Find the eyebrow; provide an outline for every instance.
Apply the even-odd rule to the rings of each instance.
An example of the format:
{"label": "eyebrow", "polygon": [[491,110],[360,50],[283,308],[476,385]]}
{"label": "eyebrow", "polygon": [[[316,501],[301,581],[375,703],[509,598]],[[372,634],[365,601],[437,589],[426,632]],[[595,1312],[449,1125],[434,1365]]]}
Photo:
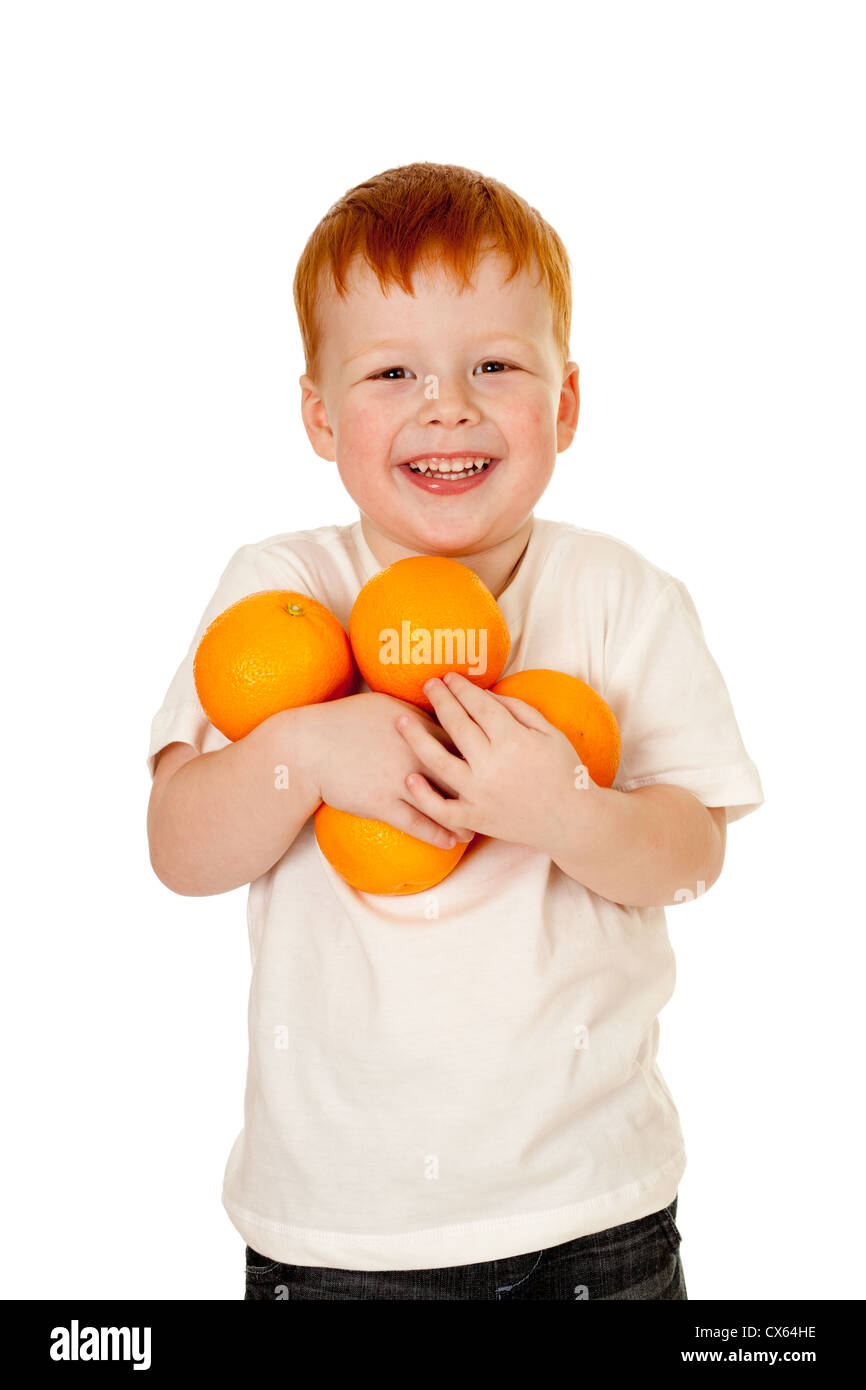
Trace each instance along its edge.
{"label": "eyebrow", "polygon": [[400,345],[400,340],[383,340],[364,347],[344,360],[347,363],[352,361],[359,357],[363,356],[378,350],[390,347],[395,347]]}
{"label": "eyebrow", "polygon": [[[366,346],[344,360],[344,365],[358,358],[371,353],[388,348],[398,348],[404,346],[405,340],[397,339],[387,339]],[[474,341],[511,341],[529,347],[529,340],[519,335],[506,332],[493,332],[486,331],[475,336]]]}

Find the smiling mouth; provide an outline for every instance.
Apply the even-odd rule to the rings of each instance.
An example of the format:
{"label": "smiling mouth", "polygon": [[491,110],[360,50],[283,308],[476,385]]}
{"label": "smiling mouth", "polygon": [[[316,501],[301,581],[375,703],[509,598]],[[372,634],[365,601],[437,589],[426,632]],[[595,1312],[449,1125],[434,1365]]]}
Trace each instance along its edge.
{"label": "smiling mouth", "polygon": [[464,456],[463,458],[438,458],[434,457],[413,462],[407,465],[412,472],[455,478],[469,477],[486,469],[493,460],[489,457]]}
{"label": "smiling mouth", "polygon": [[427,458],[398,465],[399,471],[408,475],[413,484],[433,493],[451,493],[463,491],[476,485],[496,467],[500,460],[491,456],[468,456],[442,457],[432,456]]}

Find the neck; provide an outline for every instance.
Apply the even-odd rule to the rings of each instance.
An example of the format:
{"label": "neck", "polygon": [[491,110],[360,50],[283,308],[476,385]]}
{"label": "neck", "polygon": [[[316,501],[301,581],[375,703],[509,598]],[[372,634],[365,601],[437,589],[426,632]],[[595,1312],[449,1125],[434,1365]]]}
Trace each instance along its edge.
{"label": "neck", "polygon": [[[448,556],[463,564],[477,575],[497,600],[512,580],[523,557],[532,532],[534,519],[531,513],[514,534],[491,547],[466,554],[455,554]],[[440,553],[436,552],[420,552],[407,548],[386,533],[381,531],[369,517],[361,513],[361,529],[366,543],[379,564],[384,567],[400,559],[424,553]]]}

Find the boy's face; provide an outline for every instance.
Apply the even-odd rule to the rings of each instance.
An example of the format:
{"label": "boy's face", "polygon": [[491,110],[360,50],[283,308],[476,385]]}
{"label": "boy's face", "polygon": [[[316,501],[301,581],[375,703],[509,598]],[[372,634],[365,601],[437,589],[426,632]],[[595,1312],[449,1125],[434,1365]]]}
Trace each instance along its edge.
{"label": "boy's face", "polygon": [[[479,261],[473,288],[460,292],[459,284],[439,267],[413,276],[414,298],[392,284],[386,297],[366,263],[355,260],[345,301],[333,291],[319,300],[322,345],[319,381],[302,376],[304,422],[316,453],[337,463],[342,482],[360,510],[368,543],[383,564],[405,552],[471,556],[501,545],[520,532],[551,477],[557,453],[572,443],[579,409],[578,367],[569,361],[564,375],[554,343],[551,306],[545,292],[525,270],[504,285],[510,262],[495,252]],[[466,455],[493,460],[484,470],[454,477],[454,459],[448,472],[429,463],[426,472],[412,471],[408,462],[425,455]]]}

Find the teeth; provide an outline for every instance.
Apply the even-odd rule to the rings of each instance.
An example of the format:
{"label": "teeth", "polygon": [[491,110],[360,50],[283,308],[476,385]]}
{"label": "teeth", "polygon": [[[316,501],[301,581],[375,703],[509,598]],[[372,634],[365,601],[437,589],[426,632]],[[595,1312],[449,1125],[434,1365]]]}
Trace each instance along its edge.
{"label": "teeth", "polygon": [[449,459],[441,458],[432,458],[408,464],[411,470],[418,473],[429,474],[447,474],[451,477],[457,479],[469,476],[481,471],[491,463],[491,458],[475,458],[468,456],[458,458]]}

